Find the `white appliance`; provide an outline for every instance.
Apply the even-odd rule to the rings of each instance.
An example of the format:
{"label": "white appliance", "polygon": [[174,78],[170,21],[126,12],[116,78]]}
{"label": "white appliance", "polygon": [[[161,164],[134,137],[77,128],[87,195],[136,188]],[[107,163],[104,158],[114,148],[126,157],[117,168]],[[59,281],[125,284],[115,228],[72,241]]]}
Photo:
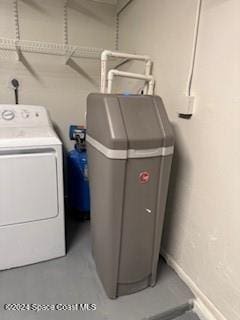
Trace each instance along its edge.
{"label": "white appliance", "polygon": [[29,264],[58,257],[65,255],[65,239],[64,216],[63,189],[62,144],[53,129],[46,109],[40,106],[18,105],[0,105],[0,270]]}

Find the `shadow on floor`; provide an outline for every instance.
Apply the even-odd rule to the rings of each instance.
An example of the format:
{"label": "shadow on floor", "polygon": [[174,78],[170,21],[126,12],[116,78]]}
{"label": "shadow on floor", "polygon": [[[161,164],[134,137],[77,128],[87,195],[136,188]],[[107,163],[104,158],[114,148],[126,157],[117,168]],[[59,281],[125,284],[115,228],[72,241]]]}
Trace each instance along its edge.
{"label": "shadow on floor", "polygon": [[87,217],[87,215],[81,214],[78,212],[71,210],[68,207],[65,211],[65,223],[66,243],[66,247],[67,253],[72,249],[70,248],[74,247],[75,243],[79,237],[79,234],[83,233],[84,227],[84,223],[86,223],[90,220]]}

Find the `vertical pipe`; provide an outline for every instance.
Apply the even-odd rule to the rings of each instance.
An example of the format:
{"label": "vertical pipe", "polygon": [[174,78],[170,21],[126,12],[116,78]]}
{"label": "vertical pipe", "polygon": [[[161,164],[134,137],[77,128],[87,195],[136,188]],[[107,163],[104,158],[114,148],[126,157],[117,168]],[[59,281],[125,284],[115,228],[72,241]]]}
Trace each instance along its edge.
{"label": "vertical pipe", "polygon": [[108,82],[107,93],[110,94],[112,93],[112,89],[113,79],[109,79]]}
{"label": "vertical pipe", "polygon": [[153,78],[150,82],[149,80],[149,86],[147,94],[152,95],[154,94],[154,88],[155,82]]}
{"label": "vertical pipe", "polygon": [[[152,64],[151,60],[149,60],[146,62],[145,69],[145,74],[146,76],[150,76],[151,74],[151,70]],[[147,93],[149,89],[149,85],[146,81],[144,88],[144,94],[148,94]]]}
{"label": "vertical pipe", "polygon": [[105,93],[106,89],[106,83],[107,67],[107,61],[104,57],[104,60],[102,57],[101,64],[101,86],[100,91],[101,93]]}
{"label": "vertical pipe", "polygon": [[110,94],[112,93],[112,88],[114,75],[114,71],[112,70],[110,70],[108,74],[108,82],[107,89],[107,93]]}

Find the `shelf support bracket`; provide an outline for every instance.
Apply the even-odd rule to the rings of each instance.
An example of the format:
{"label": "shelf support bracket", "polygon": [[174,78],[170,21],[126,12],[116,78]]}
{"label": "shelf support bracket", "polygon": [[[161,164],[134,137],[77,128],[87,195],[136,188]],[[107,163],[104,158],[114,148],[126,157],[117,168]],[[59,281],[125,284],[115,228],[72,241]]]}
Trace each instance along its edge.
{"label": "shelf support bracket", "polygon": [[132,60],[129,59],[124,59],[123,61],[117,64],[114,68],[115,69],[117,69],[122,66],[126,64],[130,61]]}
{"label": "shelf support bracket", "polygon": [[67,65],[70,59],[71,59],[75,52],[77,48],[76,47],[74,48],[69,52],[66,54],[66,56],[64,64]]}

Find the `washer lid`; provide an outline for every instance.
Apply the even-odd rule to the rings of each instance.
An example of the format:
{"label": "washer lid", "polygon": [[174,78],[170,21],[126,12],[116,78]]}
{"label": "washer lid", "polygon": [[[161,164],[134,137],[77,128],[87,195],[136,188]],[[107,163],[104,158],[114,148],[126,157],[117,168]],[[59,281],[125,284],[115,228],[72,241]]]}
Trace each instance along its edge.
{"label": "washer lid", "polygon": [[61,142],[54,131],[51,127],[39,127],[15,128],[4,127],[6,128],[0,128],[0,148],[15,147],[35,146],[48,145],[52,145],[61,144]]}

